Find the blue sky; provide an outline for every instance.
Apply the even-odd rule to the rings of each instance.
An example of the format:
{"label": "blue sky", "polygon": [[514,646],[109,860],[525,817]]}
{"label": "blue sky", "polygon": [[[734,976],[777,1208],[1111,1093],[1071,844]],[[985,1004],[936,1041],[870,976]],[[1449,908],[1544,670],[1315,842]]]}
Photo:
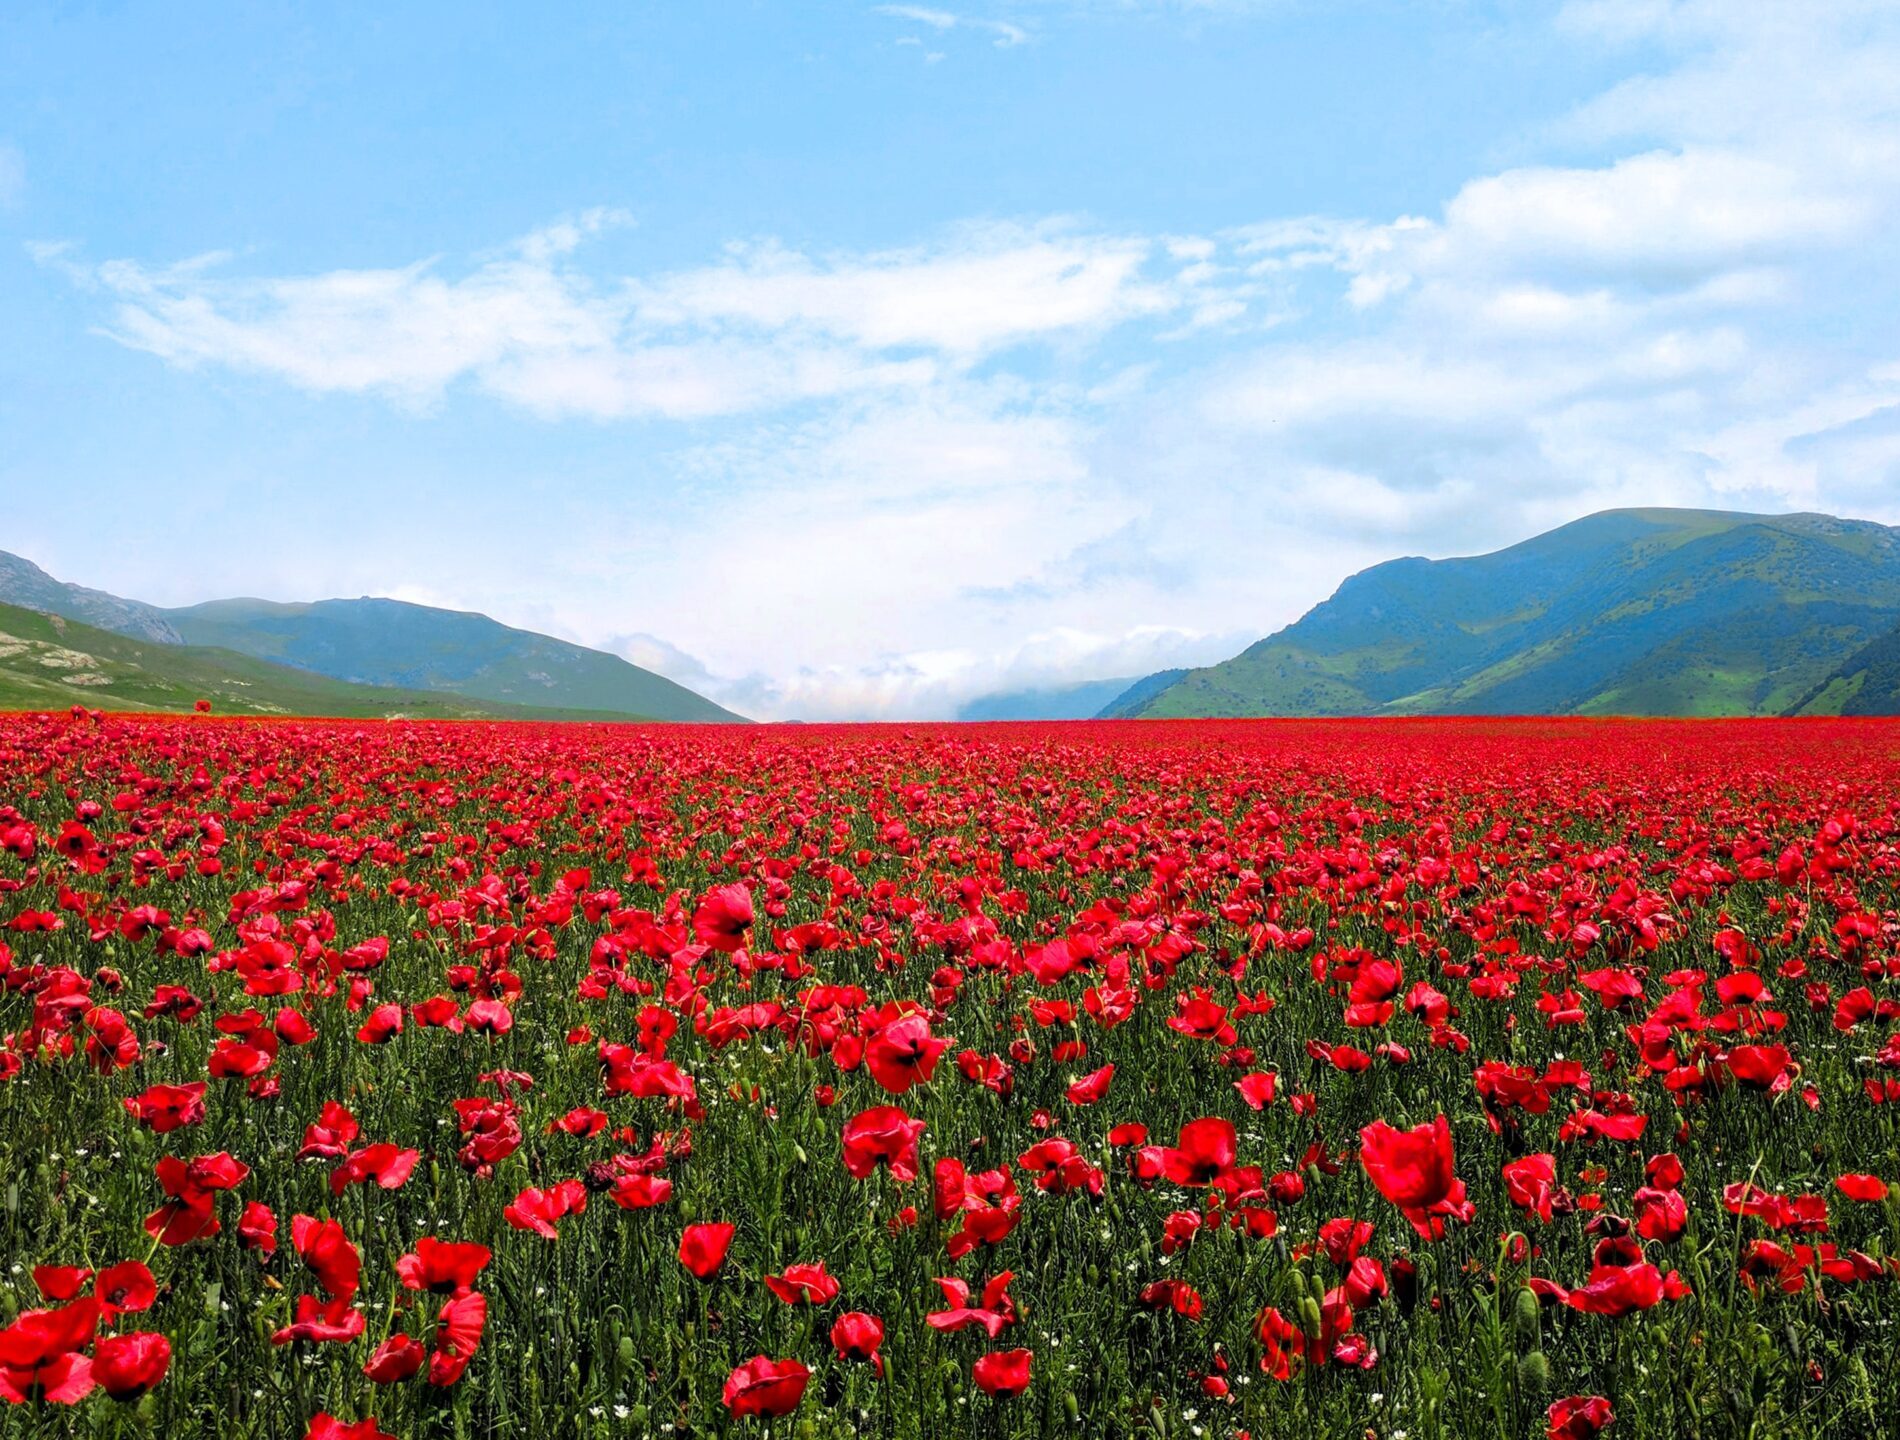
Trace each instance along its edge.
{"label": "blue sky", "polygon": [[169,604],[240,592],[287,599],[376,592],[467,608],[619,651],[761,717],[945,715],[973,694],[1214,660],[1295,617],[1351,571],[1395,554],[1482,551],[1611,503],[1828,510],[1900,522],[1900,86],[1900,8],[1891,3],[1163,3],[998,3],[979,7],[781,4],[327,7],[12,4],[0,21],[0,542],[66,578]]}

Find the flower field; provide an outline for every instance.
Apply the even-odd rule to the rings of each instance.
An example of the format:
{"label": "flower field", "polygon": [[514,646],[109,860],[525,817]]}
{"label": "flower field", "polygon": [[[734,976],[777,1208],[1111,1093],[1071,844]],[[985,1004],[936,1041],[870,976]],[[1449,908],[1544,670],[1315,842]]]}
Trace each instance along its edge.
{"label": "flower field", "polygon": [[102,717],[0,717],[0,1394],[0,1435],[290,1437],[686,1436],[1634,1437],[1890,1435],[1900,1410],[1900,726],[1883,722],[1417,721],[873,727],[565,727]]}

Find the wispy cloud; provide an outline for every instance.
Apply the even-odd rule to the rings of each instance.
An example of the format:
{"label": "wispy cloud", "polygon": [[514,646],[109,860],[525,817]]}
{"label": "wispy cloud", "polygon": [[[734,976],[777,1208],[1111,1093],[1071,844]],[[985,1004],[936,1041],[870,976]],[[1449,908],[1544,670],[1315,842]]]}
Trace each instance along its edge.
{"label": "wispy cloud", "polygon": [[[940,33],[960,28],[988,35],[997,48],[1012,48],[1025,43],[1031,38],[1029,30],[1020,24],[1000,19],[969,16],[931,7],[895,4],[875,6],[872,13],[921,25]],[[933,58],[941,58],[940,54],[933,53]]]}
{"label": "wispy cloud", "polygon": [[391,268],[276,277],[231,277],[228,256],[209,255],[162,267],[122,259],[85,266],[68,247],[39,247],[37,256],[114,300],[104,334],[182,367],[217,366],[278,377],[307,390],[386,394],[411,406],[428,405],[462,381],[546,415],[694,417],[737,413],[879,389],[914,388],[1012,347],[1102,331],[1134,319],[1169,314],[1189,301],[1196,289],[1152,242],[1055,224],[965,226],[934,244],[897,251],[815,258],[769,242],[733,246],[716,264],[640,277],[593,277],[575,262],[575,251],[609,220],[598,215],[552,225],[458,275],[437,258]]}

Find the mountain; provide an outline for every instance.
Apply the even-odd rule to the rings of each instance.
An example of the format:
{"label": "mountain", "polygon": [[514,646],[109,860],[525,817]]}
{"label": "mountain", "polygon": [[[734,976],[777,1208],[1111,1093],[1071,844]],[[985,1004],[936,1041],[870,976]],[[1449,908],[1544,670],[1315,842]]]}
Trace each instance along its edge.
{"label": "mountain", "polygon": [[486,616],[376,598],[283,604],[251,599],[222,600],[162,613],[188,643],[221,647],[354,683],[446,692],[503,704],[614,712],[675,721],[732,721],[740,718],[674,682],[613,655],[500,624]]}
{"label": "mountain", "polygon": [[1130,678],[1124,677],[1007,692],[997,692],[977,697],[961,706],[955,717],[960,721],[1007,721],[1084,719],[1096,717],[1107,704],[1123,693],[1132,682]]}
{"label": "mountain", "polygon": [[248,599],[225,600],[179,609],[164,609],[56,580],[31,562],[0,551],[0,601],[157,644],[214,648],[356,686],[461,696],[460,713],[558,712],[563,715],[679,721],[737,721],[742,718],[672,681],[606,653],[501,624],[483,615],[373,598],[284,604]]}
{"label": "mountain", "polygon": [[351,684],[224,650],[127,636],[35,609],[0,603],[0,709],[66,709],[73,705],[125,711],[190,711],[198,699],[211,700],[215,712],[227,714],[283,714],[358,717],[562,719],[625,720],[624,715],[500,705],[451,695]]}
{"label": "mountain", "polygon": [[38,566],[21,557],[0,550],[0,602],[54,614],[128,636],[168,644],[180,644],[184,641],[156,607],[54,579]]}
{"label": "mountain", "polygon": [[1852,654],[1790,711],[1795,714],[1886,715],[1900,714],[1900,626],[1881,635]]}
{"label": "mountain", "polygon": [[1153,673],[1129,683],[1095,714],[1098,719],[1127,718],[1137,714],[1150,699],[1186,676],[1190,672],[1183,668],[1174,668]]}
{"label": "mountain", "polygon": [[1437,561],[1413,557],[1386,562],[1350,577],[1320,606],[1226,662],[1189,672],[1132,709],[1139,716],[1556,713],[1698,715],[1782,714],[1814,699],[1844,661],[1900,623],[1900,532],[1878,524],[1813,514],[1771,516],[1699,510],[1633,509],[1597,513],[1493,554]]}

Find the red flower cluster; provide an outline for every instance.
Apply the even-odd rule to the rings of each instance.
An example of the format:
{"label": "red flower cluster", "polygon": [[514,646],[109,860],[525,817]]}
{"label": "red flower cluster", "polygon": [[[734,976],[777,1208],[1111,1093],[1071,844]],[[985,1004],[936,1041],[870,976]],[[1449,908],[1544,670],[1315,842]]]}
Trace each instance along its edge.
{"label": "red flower cluster", "polygon": [[[112,717],[0,717],[0,1056],[12,1239],[35,1283],[0,1334],[0,1398],[24,1404],[147,1400],[155,1434],[231,1406],[233,1430],[269,1430],[290,1393],[310,1440],[386,1440],[369,1408],[410,1429],[506,1433],[606,1417],[700,1432],[795,1412],[821,1430],[1248,1433],[1284,1400],[1317,1433],[1414,1428],[1402,1405],[1572,1440],[1730,1412],[1733,1392],[1775,1416],[1812,1413],[1828,1373],[1879,1334],[1892,1303],[1893,1105],[1900,1104],[1900,763],[1887,726],[1538,722],[832,729],[365,724]],[[1656,1412],[1669,1353],[1695,1405]],[[1861,1364],[1844,1394],[1892,1384],[1888,1369]]]}

